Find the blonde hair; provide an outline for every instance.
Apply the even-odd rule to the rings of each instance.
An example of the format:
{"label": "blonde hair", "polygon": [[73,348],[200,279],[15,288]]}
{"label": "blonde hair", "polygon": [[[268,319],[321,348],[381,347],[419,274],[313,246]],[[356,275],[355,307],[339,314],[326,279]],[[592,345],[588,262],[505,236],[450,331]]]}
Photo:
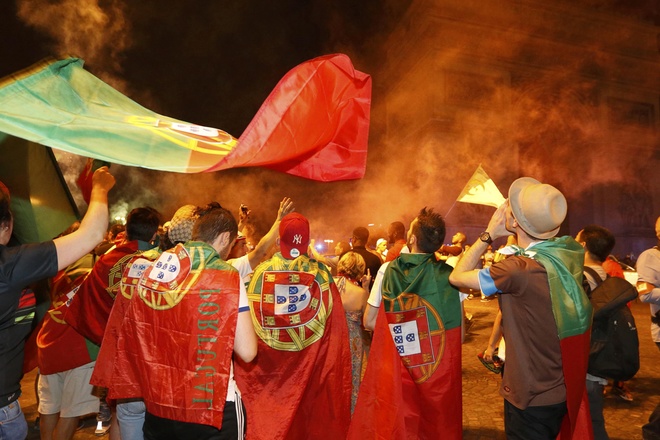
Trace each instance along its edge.
{"label": "blonde hair", "polygon": [[355,252],[351,251],[343,255],[340,259],[337,266],[337,274],[344,274],[351,278],[355,280],[359,280],[363,276],[365,272],[366,264],[364,258],[359,254]]}

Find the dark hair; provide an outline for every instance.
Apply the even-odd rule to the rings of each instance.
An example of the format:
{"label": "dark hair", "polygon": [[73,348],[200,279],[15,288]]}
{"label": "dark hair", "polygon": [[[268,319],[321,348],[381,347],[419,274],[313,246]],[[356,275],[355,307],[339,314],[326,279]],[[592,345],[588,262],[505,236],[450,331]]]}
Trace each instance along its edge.
{"label": "dark hair", "polygon": [[603,227],[596,225],[588,225],[583,228],[578,237],[583,241],[588,252],[597,258],[600,262],[604,262],[610,254],[616,243],[615,238],[609,230]]}
{"label": "dark hair", "polygon": [[353,231],[353,237],[363,244],[366,245],[368,241],[369,236],[369,232],[367,228],[363,227],[356,227]]}
{"label": "dark hair", "polygon": [[124,225],[120,223],[116,223],[111,226],[108,231],[113,240],[119,233],[125,231],[125,227]]}
{"label": "dark hair", "polygon": [[10,208],[10,200],[8,195],[4,191],[0,191],[0,225],[4,225],[10,223],[12,219],[12,214]]}
{"label": "dark hair", "polygon": [[405,225],[401,222],[397,221],[391,223],[388,229],[388,238],[394,241],[401,238],[405,238],[406,234]]}
{"label": "dark hair", "polygon": [[424,207],[419,213],[417,217],[417,222],[414,222],[412,232],[417,239],[417,245],[422,252],[427,253],[432,253],[438,250],[443,243],[446,235],[445,223],[442,217],[439,213],[435,213],[432,208]]}
{"label": "dark hair", "polygon": [[212,202],[204,207],[199,208],[194,212],[198,217],[193,227],[192,236],[192,240],[202,241],[206,243],[210,244],[221,234],[225,232],[230,232],[230,241],[234,240],[238,234],[238,226],[236,220],[230,211],[224,208],[218,202]]}
{"label": "dark hair", "polygon": [[128,240],[139,240],[147,242],[151,241],[158,229],[160,222],[160,215],[158,211],[150,207],[140,207],[132,210],[127,217],[126,224],[126,235]]}

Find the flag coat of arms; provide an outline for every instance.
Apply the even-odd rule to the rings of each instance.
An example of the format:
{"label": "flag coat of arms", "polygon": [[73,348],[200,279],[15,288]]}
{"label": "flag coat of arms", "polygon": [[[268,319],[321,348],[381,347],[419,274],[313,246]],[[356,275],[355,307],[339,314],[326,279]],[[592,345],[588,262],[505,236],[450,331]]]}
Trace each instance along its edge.
{"label": "flag coat of arms", "polygon": [[436,260],[433,254],[403,254],[386,269],[382,289],[383,301],[378,313],[367,369],[360,390],[348,437],[355,440],[367,438],[388,439],[460,439],[462,435],[461,338],[461,324],[462,316],[458,291],[449,284],[448,277],[452,267]]}
{"label": "flag coat of arms", "polygon": [[351,394],[351,358],[348,340],[348,329],[339,292],[328,269],[322,264],[303,255],[294,260],[286,260],[278,252],[273,258],[257,267],[248,288],[248,299],[258,341],[258,354],[256,360],[248,364],[237,361],[235,365],[236,381],[244,397],[248,419],[247,440],[305,440],[315,438],[345,438],[350,420]]}

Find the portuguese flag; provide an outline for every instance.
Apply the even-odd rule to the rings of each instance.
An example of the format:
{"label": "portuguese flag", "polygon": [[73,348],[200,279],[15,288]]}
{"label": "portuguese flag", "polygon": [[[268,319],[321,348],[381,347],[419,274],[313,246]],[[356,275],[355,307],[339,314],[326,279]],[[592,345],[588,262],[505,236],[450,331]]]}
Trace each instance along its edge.
{"label": "portuguese flag", "polygon": [[369,363],[362,383],[349,433],[349,439],[460,439],[462,434],[461,322],[462,316],[458,291],[449,284],[448,278],[453,268],[436,260],[434,254],[403,254],[386,269],[382,289],[383,301],[379,311],[370,353]]}
{"label": "portuguese flag", "polygon": [[278,439],[296,440],[319,439],[345,439],[350,421],[351,395],[351,360],[346,319],[339,293],[328,268],[303,254],[294,260],[287,260],[279,253],[256,268],[248,289],[248,299],[253,322],[258,338],[258,356],[251,364],[235,361],[235,375],[238,386],[245,397],[244,402],[248,417],[247,440]]}
{"label": "portuguese flag", "polygon": [[127,263],[122,275],[118,290],[108,318],[93,374],[90,380],[91,384],[101,387],[111,388],[113,384],[114,365],[117,358],[117,343],[126,311],[137,288],[142,275],[160,255],[160,250],[155,248],[135,256]]}
{"label": "portuguese flag", "polygon": [[211,246],[204,242],[190,241],[183,245],[179,245],[163,253],[143,271],[140,267],[131,266],[124,280],[133,285],[132,297],[126,306],[126,313],[121,325],[117,328],[114,365],[108,397],[112,399],[143,398],[148,412],[159,417],[185,422],[221,427],[228,388],[236,328],[240,287],[240,277],[237,271],[221,258]]}
{"label": "portuguese flag", "polygon": [[124,269],[134,256],[151,247],[149,243],[134,240],[124,243],[100,257],[75,294],[71,299],[57,308],[58,312],[62,312],[63,320],[90,341],[97,345],[101,345],[109,316],[114,303]]}
{"label": "portuguese flag", "polygon": [[553,238],[534,245],[532,249],[535,253],[532,257],[544,267],[548,275],[553,312],[557,326],[562,356],[562,366],[566,388],[568,413],[563,422],[559,439],[586,439],[593,438],[585,381],[587,371],[590,345],[590,333],[593,311],[590,301],[581,286],[583,274],[584,249],[570,235],[558,238]]}
{"label": "portuguese flag", "polygon": [[222,130],[193,124],[158,114],[141,106],[83,69],[83,61],[75,58],[44,61],[0,81],[0,132],[80,155],[118,164],[185,173],[214,171],[238,167],[259,166],[314,180],[331,181],[362,178],[365,173],[371,97],[371,77],[354,69],[347,55],[336,54],[320,57],[301,64],[286,74],[268,97],[239,139]]}

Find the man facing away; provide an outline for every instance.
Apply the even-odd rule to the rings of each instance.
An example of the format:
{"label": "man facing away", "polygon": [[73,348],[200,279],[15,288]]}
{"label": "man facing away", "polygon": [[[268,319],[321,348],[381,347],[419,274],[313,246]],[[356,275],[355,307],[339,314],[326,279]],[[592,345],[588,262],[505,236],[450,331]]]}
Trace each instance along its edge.
{"label": "man facing away", "polygon": [[[597,288],[599,284],[608,277],[603,265],[615,245],[615,237],[608,229],[595,225],[588,225],[577,234],[576,239],[585,249],[584,265],[585,269],[585,278],[589,285],[590,292]],[[608,379],[588,374],[586,385],[595,440],[608,440],[603,413],[603,398],[604,388],[608,383]]]}
{"label": "man facing away", "polygon": [[412,222],[407,235],[410,253],[403,253],[396,260],[384,264],[379,271],[370,295],[364,317],[365,328],[375,330],[368,365],[360,391],[349,435],[350,439],[375,438],[411,438],[428,439],[437,438],[458,439],[462,437],[461,330],[462,317],[459,292],[449,284],[450,266],[435,258],[435,252],[443,243],[445,236],[445,222],[439,214],[424,208]]}
{"label": "man facing away", "polygon": [[279,252],[256,268],[248,288],[248,300],[254,325],[258,338],[259,355],[253,364],[236,363],[236,380],[245,397],[246,408],[250,418],[248,439],[271,440],[343,439],[346,435],[350,418],[352,380],[348,330],[340,295],[329,270],[325,265],[309,257],[310,229],[308,220],[300,214],[294,212],[283,217],[279,226]]}
{"label": "man facing away", "polygon": [[143,430],[145,439],[190,439],[243,438],[245,419],[239,391],[232,376],[232,354],[248,363],[257,355],[257,343],[247,306],[245,289],[237,271],[225,261],[238,233],[235,216],[215,202],[200,210],[192,234],[192,240],[166,251],[144,271],[129,305],[117,341],[117,358],[109,398],[143,398],[147,410]]}
{"label": "man facing away", "polygon": [[[366,247],[369,237],[369,232],[367,228],[363,227],[357,227],[353,230],[352,241],[352,251],[357,253],[363,257],[366,265],[365,273],[376,274],[382,263],[379,257],[369,251]],[[362,286],[368,289],[372,286]]]}
{"label": "man facing away", "polygon": [[[589,332],[592,316],[592,307],[581,286],[584,249],[571,237],[554,238],[567,213],[566,199],[561,192],[552,186],[524,176],[514,181],[509,190],[509,200],[499,207],[491,219],[486,230],[458,262],[450,277],[451,283],[456,286],[478,289],[488,296],[498,293],[502,320],[502,330],[507,343],[506,363],[500,393],[504,398],[505,432],[509,439],[555,439],[561,431],[561,438],[591,438],[589,414],[579,412],[581,401],[586,400],[585,383],[590,343]],[[514,233],[518,239],[518,254],[484,269],[474,270],[487,246],[494,240]]]}
{"label": "man facing away", "polygon": [[395,258],[399,256],[406,245],[406,230],[403,222],[395,221],[390,224],[388,228],[388,240],[392,245],[389,249],[385,259],[386,262],[394,260]]}

